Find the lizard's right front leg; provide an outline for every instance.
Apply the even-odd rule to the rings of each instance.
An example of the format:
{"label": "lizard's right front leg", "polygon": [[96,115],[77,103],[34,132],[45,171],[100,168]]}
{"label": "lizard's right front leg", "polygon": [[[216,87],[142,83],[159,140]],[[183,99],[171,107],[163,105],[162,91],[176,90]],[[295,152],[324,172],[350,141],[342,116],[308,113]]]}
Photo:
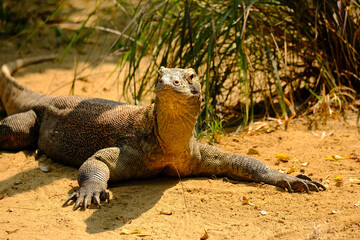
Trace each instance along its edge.
{"label": "lizard's right front leg", "polygon": [[82,205],[85,210],[90,203],[93,198],[95,202],[100,207],[100,196],[101,194],[105,195],[109,203],[109,193],[107,190],[107,183],[110,177],[110,170],[106,162],[115,162],[119,157],[117,153],[116,148],[108,148],[100,150],[83,163],[79,169],[78,177],[78,181],[80,188],[79,190],[75,192],[64,202],[63,206],[66,206],[68,202],[72,200],[74,201],[76,200],[73,210],[77,209]]}
{"label": "lizard's right front leg", "polygon": [[138,150],[131,147],[124,146],[122,147],[113,147],[102,149],[97,152],[82,164],[79,170],[78,177],[78,181],[80,188],[78,191],[73,193],[65,202],[62,206],[66,206],[68,202],[72,200],[75,201],[74,210],[78,209],[82,205],[83,209],[86,209],[90,205],[92,200],[100,207],[100,196],[105,196],[109,203],[109,193],[107,190],[107,184],[108,180],[117,181],[133,178],[138,178],[145,177],[146,173],[146,167],[139,161],[140,157],[140,154]]}

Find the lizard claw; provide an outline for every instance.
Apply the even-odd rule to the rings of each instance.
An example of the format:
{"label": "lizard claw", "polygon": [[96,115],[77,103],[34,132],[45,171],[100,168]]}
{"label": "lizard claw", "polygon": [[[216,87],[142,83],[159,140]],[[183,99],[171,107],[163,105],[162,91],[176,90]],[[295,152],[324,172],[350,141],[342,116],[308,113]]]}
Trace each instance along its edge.
{"label": "lizard claw", "polygon": [[287,189],[289,193],[293,192],[292,188],[290,184],[287,180],[282,180],[278,182],[278,185],[284,188],[285,189]]}
{"label": "lizard claw", "polygon": [[310,191],[314,191],[319,192],[321,188],[323,191],[327,188],[322,184],[320,182],[314,181],[309,177],[307,175],[301,174],[295,177],[293,176],[287,175],[287,177],[286,178],[279,181],[278,180],[278,185],[288,190],[288,192],[299,192],[304,191],[308,193],[310,193]]}
{"label": "lizard claw", "polygon": [[319,183],[321,182],[313,181],[311,178],[304,174],[300,174],[295,177],[306,180],[309,182],[308,184],[310,188],[311,191],[314,191],[319,192],[320,190],[319,188],[323,189],[321,190],[326,190],[326,188],[323,184]]}
{"label": "lizard claw", "polygon": [[77,199],[78,198],[77,194],[78,196],[78,192],[73,192],[75,193],[72,193],[68,199],[63,203],[62,207],[65,207],[68,203],[69,202],[72,200],[73,201]]}
{"label": "lizard claw", "polygon": [[91,182],[85,182],[78,191],[75,192],[71,194],[69,198],[64,202],[63,207],[64,207],[71,201],[75,202],[75,204],[73,208],[74,212],[76,210],[81,206],[84,211],[93,201],[100,209],[101,207],[101,200],[107,200],[108,203],[110,203],[110,195],[108,191],[104,185],[99,183],[100,182],[89,181]]}
{"label": "lizard claw", "polygon": [[296,176],[298,178],[310,181],[312,181],[312,179],[308,176],[304,174],[300,174]]}

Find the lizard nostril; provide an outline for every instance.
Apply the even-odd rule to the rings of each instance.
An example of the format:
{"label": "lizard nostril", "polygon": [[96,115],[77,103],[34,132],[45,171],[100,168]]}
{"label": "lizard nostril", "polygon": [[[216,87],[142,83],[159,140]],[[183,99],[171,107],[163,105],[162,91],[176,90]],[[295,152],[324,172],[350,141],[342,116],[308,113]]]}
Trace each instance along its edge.
{"label": "lizard nostril", "polygon": [[174,83],[176,86],[180,84],[180,81],[179,80],[175,80]]}
{"label": "lizard nostril", "polygon": [[163,82],[163,80],[159,80],[159,83],[162,84]]}

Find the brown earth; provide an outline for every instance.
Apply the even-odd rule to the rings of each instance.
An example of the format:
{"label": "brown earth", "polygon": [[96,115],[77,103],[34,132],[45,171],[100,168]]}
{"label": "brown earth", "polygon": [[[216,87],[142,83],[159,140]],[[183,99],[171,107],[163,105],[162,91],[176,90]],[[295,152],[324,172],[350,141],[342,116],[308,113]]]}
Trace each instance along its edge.
{"label": "brown earth", "polygon": [[[303,172],[328,185],[328,191],[308,194],[302,193],[288,193],[277,187],[255,183],[233,182],[226,179],[191,178],[187,179],[158,178],[144,181],[131,181],[110,186],[111,198],[111,206],[104,204],[101,209],[93,208],[83,211],[72,211],[71,207],[61,207],[62,203],[77,186],[77,169],[49,161],[35,160],[35,151],[6,152],[0,150],[0,239],[201,239],[207,232],[209,239],[360,239],[360,185],[355,179],[360,179],[359,144],[360,137],[356,123],[356,114],[349,111],[346,115],[346,120],[328,120],[326,126],[323,119],[319,117],[318,126],[314,131],[320,136],[325,133],[323,139],[308,131],[309,123],[304,117],[293,120],[286,131],[282,125],[268,134],[262,129],[250,135],[245,132],[240,135],[224,137],[218,147],[224,151],[246,155],[250,149],[255,149],[260,154],[257,158],[274,168],[286,171],[294,169],[293,175]],[[99,97],[115,100],[122,99],[116,77],[106,80],[109,72],[113,70],[117,62],[115,57],[109,58],[98,68],[91,68],[85,60],[90,49],[95,48],[95,44],[87,43],[87,47],[70,51],[63,64],[49,62],[25,68],[15,74],[18,80],[36,91],[56,95],[69,95],[74,76],[76,58],[80,62],[77,72],[84,80],[75,82],[75,95]],[[64,44],[58,46],[52,28],[45,28],[27,42],[22,41],[23,36],[8,38],[0,37],[0,64],[25,56],[36,56],[55,52],[60,53],[65,48]],[[285,154],[291,157],[288,162],[277,161],[275,156],[280,153]],[[83,15],[85,6],[93,1],[75,1],[85,4],[78,7],[77,15]],[[46,174],[38,166],[50,163],[51,171]],[[346,158],[335,161],[325,159],[333,156]],[[124,232],[134,233],[137,229],[140,234],[123,235]],[[342,183],[335,182],[335,177],[342,177]],[[100,33],[111,40],[112,36],[106,33]]]}

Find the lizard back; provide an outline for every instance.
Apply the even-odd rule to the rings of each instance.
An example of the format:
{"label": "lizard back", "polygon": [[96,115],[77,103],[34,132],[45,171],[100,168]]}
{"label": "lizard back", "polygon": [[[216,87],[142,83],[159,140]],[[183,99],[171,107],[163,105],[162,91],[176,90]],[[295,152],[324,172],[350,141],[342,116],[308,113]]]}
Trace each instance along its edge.
{"label": "lizard back", "polygon": [[74,166],[80,166],[84,161],[98,150],[104,148],[118,146],[124,144],[138,145],[139,149],[142,148],[141,143],[150,137],[153,130],[154,122],[152,105],[146,107],[130,105],[123,103],[101,99],[65,96],[67,97],[54,97],[34,107],[34,110],[40,118],[41,122],[39,133],[38,147],[48,156],[58,161]]}

